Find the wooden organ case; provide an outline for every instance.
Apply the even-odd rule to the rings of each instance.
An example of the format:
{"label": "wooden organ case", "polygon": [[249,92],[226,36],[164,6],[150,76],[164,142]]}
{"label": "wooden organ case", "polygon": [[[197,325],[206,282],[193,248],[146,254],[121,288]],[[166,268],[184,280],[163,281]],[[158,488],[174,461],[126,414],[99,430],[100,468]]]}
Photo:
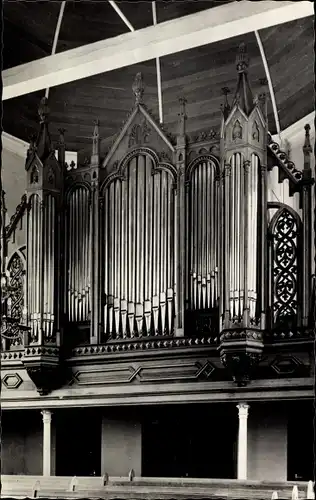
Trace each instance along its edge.
{"label": "wooden organ case", "polygon": [[[247,77],[248,61],[245,47],[241,44],[237,58],[238,84],[231,106],[225,101],[220,135],[213,129],[192,138],[187,136],[185,100],[180,98],[177,136],[170,136],[154,119],[143,102],[144,87],[141,74],[137,74],[133,87],[135,106],[106,155],[101,151],[98,121],[94,127],[91,158],[76,168],[65,163],[64,131],[60,130],[57,159],[49,137],[47,101],[43,98],[39,111],[41,124],[38,138],[31,143],[26,163],[27,179],[26,215],[27,219],[27,332],[24,336],[24,365],[41,393],[46,393],[62,381],[55,373],[62,373],[63,362],[75,347],[81,353],[87,345],[106,346],[109,352],[210,345],[215,347],[224,365],[238,384],[245,384],[262,356],[265,340],[284,335],[311,335],[311,180],[309,132],[307,128],[304,150],[304,170],[297,170],[268,134],[265,95],[253,98]],[[278,167],[280,182],[287,178],[292,193],[299,192],[302,216],[283,205],[269,202],[267,195],[267,175],[274,165]],[[269,210],[275,213],[270,223],[268,216]]]}

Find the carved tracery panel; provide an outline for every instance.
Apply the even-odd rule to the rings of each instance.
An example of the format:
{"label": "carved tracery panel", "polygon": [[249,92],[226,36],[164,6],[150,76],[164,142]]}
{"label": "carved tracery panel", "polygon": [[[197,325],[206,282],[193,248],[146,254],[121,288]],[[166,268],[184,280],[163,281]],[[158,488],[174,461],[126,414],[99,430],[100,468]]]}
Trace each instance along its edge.
{"label": "carved tracery panel", "polygon": [[299,216],[286,208],[281,208],[275,215],[270,225],[271,243],[271,268],[272,272],[271,279],[271,295],[272,327],[293,326],[297,326],[299,311],[298,306],[299,300],[299,271],[300,261],[299,256],[300,250],[299,245],[300,223]]}
{"label": "carved tracery panel", "polygon": [[12,287],[13,292],[10,297],[8,305],[8,316],[12,317],[20,322],[22,320],[25,303],[25,261],[20,253],[21,252],[15,252],[12,256],[9,262],[7,269],[9,276],[9,286]]}
{"label": "carved tracery panel", "polygon": [[170,335],[173,331],[175,276],[174,233],[175,205],[174,177],[168,167],[159,168],[153,155],[140,152],[131,157],[125,164],[119,175],[106,182],[104,190],[104,292],[105,296],[104,319],[105,332],[110,339],[139,337],[155,335]]}
{"label": "carved tracery panel", "polygon": [[69,322],[83,322],[88,321],[91,307],[91,259],[92,255],[91,236],[91,201],[89,189],[83,185],[78,185],[68,193],[67,199],[66,238],[66,312]]}

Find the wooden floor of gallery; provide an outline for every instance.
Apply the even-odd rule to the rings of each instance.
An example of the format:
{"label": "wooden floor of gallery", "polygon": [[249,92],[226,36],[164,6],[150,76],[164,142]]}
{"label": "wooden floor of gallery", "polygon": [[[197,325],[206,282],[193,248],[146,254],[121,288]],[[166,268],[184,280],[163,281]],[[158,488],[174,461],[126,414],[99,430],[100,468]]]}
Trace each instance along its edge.
{"label": "wooden floor of gallery", "polygon": [[279,499],[291,499],[293,486],[298,486],[299,499],[307,498],[307,482],[283,482],[247,481],[211,479],[169,478],[142,478],[134,477],[132,481],[125,477],[108,478],[102,477],[82,477],[74,478],[68,477],[16,476],[5,475],[1,476],[2,490],[1,498],[7,497],[22,498],[28,497],[57,498],[100,498],[108,500],[121,499],[156,500],[206,498],[213,499],[261,499],[270,500],[273,492],[277,492]]}

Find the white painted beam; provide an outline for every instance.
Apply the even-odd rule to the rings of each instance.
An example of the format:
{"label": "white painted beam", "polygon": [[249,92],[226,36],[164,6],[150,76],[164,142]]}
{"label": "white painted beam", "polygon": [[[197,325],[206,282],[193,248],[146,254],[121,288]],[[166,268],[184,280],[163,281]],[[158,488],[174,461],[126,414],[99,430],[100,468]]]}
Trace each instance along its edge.
{"label": "white painted beam", "polygon": [[[64,13],[65,5],[66,5],[66,1],[64,1],[61,3],[59,15],[55,31],[52,49],[52,54],[53,56],[56,52],[57,44],[62,21]],[[45,93],[45,97],[48,98],[49,94],[49,88],[47,88]]]}
{"label": "white painted beam", "polygon": [[118,6],[115,1],[111,0],[109,0],[109,3],[117,13],[119,16],[124,22],[129,29],[133,32],[135,31],[134,27],[132,25],[123,13],[121,9]]}
{"label": "white painted beam", "polygon": [[6,100],[17,96],[59,85],[159,57],[208,44],[287,22],[307,16],[313,15],[313,3],[308,1],[275,1],[253,2],[244,0],[239,2],[234,2],[209,9],[187,16],[148,27],[140,30],[70,50],[3,71],[2,75],[3,89],[2,99]]}
{"label": "white painted beam", "polygon": [[279,136],[281,131],[280,126],[279,117],[278,112],[273,85],[268,63],[260,36],[257,30],[256,29],[255,34],[256,38],[259,48],[261,56],[265,71],[266,76],[268,83],[269,90],[275,121],[276,129]]}
{"label": "white painted beam", "polygon": [[[159,118],[160,124],[163,124],[163,113],[162,92],[162,81],[161,72],[160,59],[158,56],[156,59],[157,86],[158,96]],[[152,0],[153,25],[157,25],[157,17],[156,2]]]}

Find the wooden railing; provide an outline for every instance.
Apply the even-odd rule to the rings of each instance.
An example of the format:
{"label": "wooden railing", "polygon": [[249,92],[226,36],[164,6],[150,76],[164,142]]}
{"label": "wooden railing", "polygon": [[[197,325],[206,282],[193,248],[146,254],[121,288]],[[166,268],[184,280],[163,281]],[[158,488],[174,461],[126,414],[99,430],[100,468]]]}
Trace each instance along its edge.
{"label": "wooden railing", "polygon": [[118,499],[126,500],[131,498],[144,500],[165,499],[188,499],[192,498],[215,499],[243,499],[247,500],[262,499],[266,500],[275,499],[315,499],[313,481],[296,483],[292,482],[244,481],[229,479],[162,478],[152,478],[136,477],[132,470],[127,477],[110,477],[106,474],[101,477],[28,476],[8,475],[1,475],[1,498],[7,497],[22,498],[87,498]]}

